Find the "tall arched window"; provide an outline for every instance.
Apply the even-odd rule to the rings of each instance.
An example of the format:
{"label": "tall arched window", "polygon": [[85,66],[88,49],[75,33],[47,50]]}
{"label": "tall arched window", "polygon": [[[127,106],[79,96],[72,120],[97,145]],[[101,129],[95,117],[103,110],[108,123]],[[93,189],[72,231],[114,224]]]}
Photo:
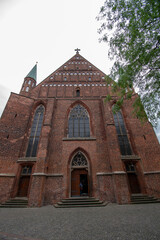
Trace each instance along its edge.
{"label": "tall arched window", "polygon": [[120,111],[118,112],[113,114],[114,118],[115,125],[117,133],[120,149],[122,155],[132,155],[131,147],[128,139],[126,130],[123,118],[121,113]]}
{"label": "tall arched window", "polygon": [[34,117],[33,124],[32,122],[31,133],[29,138],[28,149],[27,147],[26,157],[35,157],[37,152],[38,142],[39,144],[39,139],[41,131],[43,121],[44,109],[44,108],[41,104],[36,110]]}
{"label": "tall arched window", "polygon": [[71,110],[69,117],[68,130],[69,128],[69,137],[90,137],[90,131],[89,120],[89,116],[87,110],[82,106],[78,104]]}

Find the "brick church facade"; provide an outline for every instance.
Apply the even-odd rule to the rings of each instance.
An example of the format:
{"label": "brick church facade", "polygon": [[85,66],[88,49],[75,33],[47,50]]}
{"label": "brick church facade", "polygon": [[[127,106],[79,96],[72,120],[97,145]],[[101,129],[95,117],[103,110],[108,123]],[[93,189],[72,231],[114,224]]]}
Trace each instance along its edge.
{"label": "brick church facade", "polygon": [[[41,206],[49,204],[53,204],[64,198],[83,196],[92,196],[104,201],[115,202],[120,204],[129,203],[132,194],[141,193],[150,195],[160,197],[160,147],[156,136],[149,122],[142,125],[137,118],[133,118],[132,111],[132,100],[127,100],[124,105],[121,111],[115,114],[112,113],[112,107],[116,100],[116,96],[112,96],[112,103],[105,103],[105,95],[110,92],[110,87],[106,87],[105,74],[79,54],[78,49],[76,54],[69,60],[40,83],[36,85],[36,76],[37,66],[35,66],[25,78],[19,95],[12,92],[3,113],[0,122],[0,203],[4,202],[8,199],[16,197],[28,197],[29,206]],[[79,185],[83,185],[82,189]]]}

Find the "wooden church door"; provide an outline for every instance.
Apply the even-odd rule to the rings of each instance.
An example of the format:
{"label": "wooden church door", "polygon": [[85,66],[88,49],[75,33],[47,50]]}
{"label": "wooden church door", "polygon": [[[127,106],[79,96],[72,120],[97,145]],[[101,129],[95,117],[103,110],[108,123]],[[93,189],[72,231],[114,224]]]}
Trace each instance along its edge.
{"label": "wooden church door", "polygon": [[89,190],[88,189],[88,171],[84,169],[74,169],[73,171],[72,169],[71,176],[71,196],[76,197],[76,196],[80,196],[80,182],[82,183],[83,187],[81,191],[81,195],[84,196],[88,195]]}
{"label": "wooden church door", "polygon": [[28,193],[28,190],[30,181],[30,177],[32,170],[32,166],[24,166],[22,169],[19,183],[18,196],[21,197],[27,197]]}
{"label": "wooden church door", "polygon": [[131,193],[140,193],[141,191],[139,183],[137,176],[135,164],[131,163],[127,163],[126,166],[127,174],[130,187]]}

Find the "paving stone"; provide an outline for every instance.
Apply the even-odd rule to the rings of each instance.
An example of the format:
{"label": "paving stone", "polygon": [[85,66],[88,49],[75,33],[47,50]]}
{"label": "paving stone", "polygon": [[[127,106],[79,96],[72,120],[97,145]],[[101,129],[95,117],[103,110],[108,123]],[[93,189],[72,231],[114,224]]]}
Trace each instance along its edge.
{"label": "paving stone", "polygon": [[101,208],[77,208],[63,209],[55,208],[52,206],[48,206],[40,208],[14,209],[0,209],[0,240],[129,240],[160,240],[160,203],[156,204],[138,205],[125,205],[109,204],[105,207]]}

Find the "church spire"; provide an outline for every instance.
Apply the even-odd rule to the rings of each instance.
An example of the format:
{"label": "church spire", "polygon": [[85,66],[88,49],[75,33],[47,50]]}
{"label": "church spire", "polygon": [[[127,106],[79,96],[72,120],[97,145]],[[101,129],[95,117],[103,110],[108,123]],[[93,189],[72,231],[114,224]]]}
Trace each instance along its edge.
{"label": "church spire", "polygon": [[29,96],[31,90],[36,86],[37,74],[37,62],[35,65],[27,75],[24,79],[24,81],[21,89],[20,94],[27,96]]}
{"label": "church spire", "polygon": [[26,78],[29,77],[35,80],[36,82],[37,78],[37,62],[36,64],[31,70],[26,77]]}

